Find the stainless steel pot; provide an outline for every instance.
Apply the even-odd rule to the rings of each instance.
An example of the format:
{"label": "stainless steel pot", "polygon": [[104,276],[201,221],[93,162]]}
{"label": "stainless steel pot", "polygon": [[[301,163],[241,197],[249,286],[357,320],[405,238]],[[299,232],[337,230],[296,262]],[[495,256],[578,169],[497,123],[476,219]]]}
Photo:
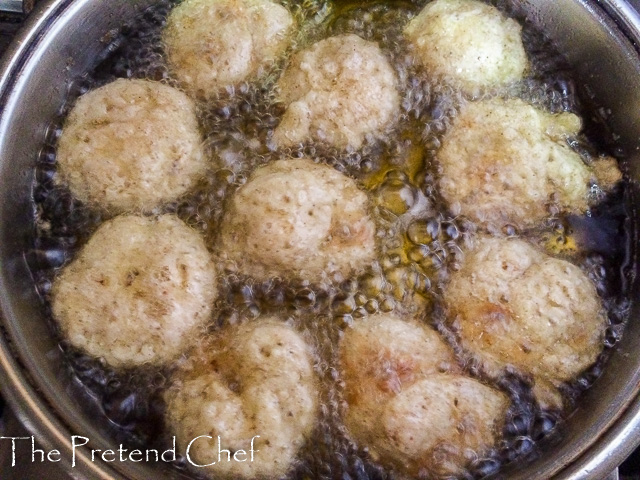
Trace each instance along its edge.
{"label": "stainless steel pot", "polygon": [[[33,212],[30,196],[35,162],[49,123],[64,102],[68,83],[95,64],[111,32],[154,0],[50,0],[40,4],[2,62],[0,77],[0,273],[0,383],[2,391],[27,427],[45,447],[59,449],[69,472],[75,478],[158,478],[158,470],[141,464],[92,462],[83,450],[77,453],[75,467],[71,468],[71,435],[90,437],[93,448],[104,449],[115,446],[109,434],[109,425],[77,402],[76,391],[65,373],[61,356],[48,328],[24,258],[31,232]],[[600,0],[522,0],[520,4],[532,20],[540,25],[573,65],[584,90],[609,112],[608,125],[619,137],[618,145],[634,183],[640,178],[640,58],[636,48],[640,43],[640,1]],[[640,291],[633,280],[631,318],[623,338],[596,385],[583,396],[578,409],[565,423],[561,437],[540,444],[540,457],[525,464],[510,466],[502,475],[515,479],[601,479],[614,469],[640,442]],[[633,225],[640,219],[636,191],[632,186],[629,202]],[[179,473],[165,469],[166,478],[180,478]],[[638,251],[636,247],[630,261],[636,270]]]}

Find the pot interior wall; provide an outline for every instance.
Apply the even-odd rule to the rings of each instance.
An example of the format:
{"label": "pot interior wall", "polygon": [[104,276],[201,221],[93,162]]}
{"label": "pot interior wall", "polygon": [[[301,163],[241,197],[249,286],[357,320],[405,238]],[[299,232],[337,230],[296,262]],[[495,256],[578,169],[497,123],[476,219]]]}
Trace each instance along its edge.
{"label": "pot interior wall", "polygon": [[[575,72],[581,97],[594,105],[597,112],[602,112],[616,145],[610,145],[623,160],[623,167],[632,181],[627,201],[632,224],[628,227],[632,233],[629,265],[625,267],[625,276],[629,279],[632,304],[630,319],[618,348],[609,360],[602,375],[592,388],[581,397],[578,408],[566,422],[559,438],[552,438],[541,445],[538,459],[529,464],[525,470],[508,469],[505,473],[511,478],[525,480],[535,472],[537,478],[549,478],[559,471],[558,478],[603,478],[619,464],[633,448],[633,440],[617,452],[608,451],[604,442],[596,443],[597,438],[621,415],[625,405],[635,399],[639,388],[640,374],[639,369],[640,357],[637,352],[640,334],[637,284],[634,280],[637,263],[636,223],[638,219],[637,204],[637,183],[640,178],[640,63],[637,53],[628,40],[598,6],[591,2],[562,0],[545,1],[529,0],[522,6],[529,12],[528,17],[540,26],[567,59]],[[595,466],[589,459],[598,457],[600,463]],[[578,453],[586,451],[586,455],[577,462]],[[614,444],[621,439],[607,438]]]}
{"label": "pot interior wall", "polygon": [[[23,417],[33,430],[42,430],[44,423],[34,419],[39,408],[56,414],[47,414],[60,430],[58,437],[39,431],[41,440],[51,445],[74,434],[90,437],[95,449],[113,445],[106,422],[96,424],[97,415],[80,408],[73,396],[59,351],[44,320],[43,309],[34,291],[24,257],[32,231],[33,208],[29,200],[34,165],[49,123],[56,115],[65,98],[68,82],[94,66],[105,46],[101,39],[154,0],[57,0],[44,5],[31,21],[32,32],[21,47],[13,49],[22,53],[20,59],[8,62],[8,76],[4,78],[0,99],[3,109],[0,119],[0,176],[3,186],[0,190],[0,303],[6,337],[10,338],[15,355],[28,374],[35,389],[16,389],[15,384],[26,385],[24,374],[1,374],[4,390],[12,382],[17,392],[11,395],[14,405],[23,403]],[[628,172],[635,183],[640,176],[640,161],[637,157],[640,146],[640,60],[631,45],[603,15],[602,10],[591,2],[567,0],[528,0],[520,3],[529,18],[544,29],[574,67],[583,93],[596,99],[598,105],[610,111],[606,122],[618,137],[617,146],[626,157]],[[586,451],[602,432],[620,416],[624,406],[636,397],[640,380],[640,358],[636,346],[640,344],[640,313],[634,301],[632,316],[622,341],[594,388],[585,394],[578,410],[567,421],[561,437],[542,445],[540,457],[524,468],[507,470],[511,479],[547,479],[563,469],[562,478],[596,478],[623,458],[606,460],[590,474],[575,461],[580,452]],[[111,464],[108,468],[118,468],[110,474],[141,478],[155,477],[143,465]],[[88,464],[88,475],[97,479],[102,474]],[[32,395],[39,400],[32,404],[25,404],[25,398]],[[13,360],[6,360],[5,365],[18,366]],[[639,293],[633,285],[633,299]],[[167,471],[169,477],[179,475]]]}
{"label": "pot interior wall", "polygon": [[[32,229],[34,213],[30,197],[34,165],[44,141],[48,125],[57,115],[68,93],[69,83],[91,68],[99,61],[112,32],[116,31],[139,11],[151,4],[154,0],[115,0],[103,1],[75,0],[44,2],[32,15],[26,28],[31,30],[19,47],[17,43],[12,50],[20,55],[5,59],[6,72],[0,98],[2,109],[0,120],[0,177],[4,180],[0,195],[0,259],[2,266],[0,277],[0,303],[5,334],[18,361],[4,359],[5,368],[20,368],[22,372],[2,372],[2,390],[20,414],[22,420],[44,446],[61,450],[63,462],[71,460],[70,435],[80,435],[91,439],[89,447],[101,449],[117,446],[110,434],[111,425],[100,415],[81,407],[77,388],[71,385],[58,348],[45,319],[44,309],[35,292],[25,258],[33,233]],[[88,458],[76,458],[78,463],[73,471],[89,478],[154,478],[157,474],[144,465],[121,463],[108,465],[95,463]],[[167,478],[182,476],[168,471]]]}

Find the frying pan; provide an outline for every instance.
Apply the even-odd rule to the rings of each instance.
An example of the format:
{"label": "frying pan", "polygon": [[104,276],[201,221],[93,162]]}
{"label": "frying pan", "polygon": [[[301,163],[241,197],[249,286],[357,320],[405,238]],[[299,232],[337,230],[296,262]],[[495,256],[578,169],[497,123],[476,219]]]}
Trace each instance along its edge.
{"label": "frying pan", "polygon": [[[72,478],[118,479],[181,478],[181,473],[163,466],[113,462],[91,461],[84,450],[76,452],[75,467],[71,466],[70,436],[79,435],[90,438],[92,448],[105,449],[114,446],[110,424],[77,397],[56,341],[51,334],[24,257],[31,240],[34,211],[30,197],[36,159],[46,136],[48,123],[57,115],[67,95],[69,82],[95,66],[111,34],[154,0],[46,0],[38,5],[0,64],[0,389],[20,418],[46,449],[57,448]],[[631,181],[626,197],[631,233],[639,220],[637,182],[640,177],[640,60],[637,48],[640,43],[640,2],[613,0],[521,0],[517,6],[552,39],[577,74],[580,92],[590,98],[606,112],[606,124],[617,135],[616,150]],[[594,386],[583,395],[576,411],[566,420],[559,434],[539,445],[537,458],[507,467],[499,476],[515,479],[600,479],[616,468],[640,442],[640,295],[634,272],[638,271],[637,238],[632,234],[632,248],[624,272],[630,287],[631,314],[625,333]]]}

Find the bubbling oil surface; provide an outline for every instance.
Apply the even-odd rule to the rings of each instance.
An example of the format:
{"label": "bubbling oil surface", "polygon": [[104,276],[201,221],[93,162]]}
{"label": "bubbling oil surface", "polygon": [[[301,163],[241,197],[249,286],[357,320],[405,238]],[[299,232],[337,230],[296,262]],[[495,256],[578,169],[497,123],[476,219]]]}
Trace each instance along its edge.
{"label": "bubbling oil surface", "polygon": [[[173,212],[203,234],[210,246],[214,244],[225,202],[258,166],[283,157],[309,157],[328,164],[355,179],[369,193],[378,230],[379,260],[363,275],[323,289],[315,289],[312,282],[277,279],[260,282],[226,271],[222,264],[221,288],[210,331],[273,312],[287,318],[313,342],[319,358],[315,366],[321,384],[321,405],[318,423],[288,478],[386,479],[397,475],[371,460],[366,448],[350,441],[341,420],[345,406],[342,381],[338,366],[338,346],[342,330],[357,319],[379,312],[395,311],[425,319],[459,353],[454,333],[445,326],[440,296],[451,272],[459,269],[464,247],[479,227],[456,212],[451,212],[438,194],[435,154],[464,97],[446,84],[433,83],[408,59],[401,29],[424,5],[426,1],[281,1],[292,12],[300,28],[288,54],[329,36],[350,32],[379,44],[399,77],[402,116],[393,134],[352,153],[314,144],[275,152],[267,148],[268,140],[284,112],[273,91],[285,61],[279,63],[261,80],[230,87],[207,105],[199,106],[200,124],[215,166],[193,191],[156,212]],[[68,101],[50,127],[37,164],[33,193],[36,222],[33,249],[28,255],[38,290],[49,313],[50,323],[65,353],[71,375],[114,427],[114,436],[133,446],[165,444],[172,433],[162,429],[163,405],[161,397],[172,368],[117,371],[73,348],[62,338],[49,309],[51,281],[108,216],[79,202],[63,187],[56,184],[56,146],[65,116],[79,95],[121,77],[153,79],[175,85],[165,61],[160,33],[174,1],[161,0],[121,29],[94,70],[69,85]],[[502,234],[526,236],[558,255],[567,257],[589,272],[611,318],[602,356],[596,365],[563,390],[570,403],[575,402],[580,392],[589,387],[602,370],[606,357],[621,335],[628,308],[625,279],[620,267],[627,252],[617,239],[626,234],[622,186],[585,217],[564,216],[552,201],[548,206],[548,218],[541,228],[523,233],[507,225]],[[535,443],[555,429],[562,413],[539,410],[532,396],[530,380],[509,372],[498,382],[489,382],[474,365],[464,365],[468,373],[507,393],[512,402],[499,446],[472,464],[460,478],[479,478],[498,471],[503,464],[535,453]],[[519,17],[524,26],[523,37],[533,68],[529,77],[507,92],[554,112],[569,110],[585,114],[574,78],[558,53],[530,23]],[[602,138],[578,138],[574,146],[587,161],[597,153],[591,145]],[[518,18],[519,12],[508,1],[498,1],[496,6]],[[187,462],[180,459],[174,467],[183,469]]]}

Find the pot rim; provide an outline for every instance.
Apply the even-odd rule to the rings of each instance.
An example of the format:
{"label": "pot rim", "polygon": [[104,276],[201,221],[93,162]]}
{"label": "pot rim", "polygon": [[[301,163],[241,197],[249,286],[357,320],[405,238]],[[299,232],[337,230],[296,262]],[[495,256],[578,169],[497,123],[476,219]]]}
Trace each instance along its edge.
{"label": "pot rim", "polygon": [[[26,429],[35,437],[40,445],[48,449],[56,449],[61,452],[59,465],[74,479],[119,480],[128,480],[129,477],[120,473],[115,465],[92,460],[88,454],[81,449],[75,450],[75,457],[69,440],[74,433],[69,423],[45,397],[39,390],[37,383],[30,375],[28,368],[13,347],[9,329],[0,323],[0,392],[16,416]],[[51,27],[62,14],[69,15],[78,10],[87,0],[41,0],[29,15],[15,36],[0,60],[0,137],[4,136],[4,120],[5,112],[20,71],[29,61],[40,40],[47,35]],[[0,322],[5,323],[9,309],[4,280],[0,277]],[[72,458],[75,458],[75,466],[72,466]]]}

